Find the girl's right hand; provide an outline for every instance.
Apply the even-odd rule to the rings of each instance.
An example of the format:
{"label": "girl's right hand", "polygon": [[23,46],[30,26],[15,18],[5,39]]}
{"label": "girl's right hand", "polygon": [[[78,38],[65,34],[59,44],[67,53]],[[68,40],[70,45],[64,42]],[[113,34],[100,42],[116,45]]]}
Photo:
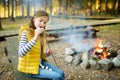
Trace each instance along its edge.
{"label": "girl's right hand", "polygon": [[39,28],[35,29],[35,34],[33,39],[36,40],[38,39],[39,35],[43,33],[45,31],[44,28]]}

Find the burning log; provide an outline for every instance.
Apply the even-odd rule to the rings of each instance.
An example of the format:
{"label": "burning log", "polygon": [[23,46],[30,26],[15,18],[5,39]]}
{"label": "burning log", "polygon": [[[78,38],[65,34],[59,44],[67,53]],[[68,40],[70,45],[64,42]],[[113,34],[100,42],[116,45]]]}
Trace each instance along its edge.
{"label": "burning log", "polygon": [[109,59],[117,56],[117,52],[113,52],[108,49],[108,48],[103,46],[102,44],[102,40],[98,39],[97,39],[96,43],[97,43],[94,47],[89,50],[89,52],[91,55],[95,55],[100,59],[102,59],[109,58]]}

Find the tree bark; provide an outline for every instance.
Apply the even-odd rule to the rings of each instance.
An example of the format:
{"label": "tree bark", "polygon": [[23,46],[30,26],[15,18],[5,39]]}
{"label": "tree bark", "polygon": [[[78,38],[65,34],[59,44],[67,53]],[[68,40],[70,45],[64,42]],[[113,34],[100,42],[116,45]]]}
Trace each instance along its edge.
{"label": "tree bark", "polygon": [[90,15],[93,15],[92,6],[92,4],[93,0],[90,0]]}
{"label": "tree bark", "polygon": [[30,15],[30,0],[27,0],[27,16],[29,19]]}
{"label": "tree bark", "polygon": [[61,14],[61,10],[62,0],[58,0],[59,5],[59,9],[58,14],[62,15]]}
{"label": "tree bark", "polygon": [[65,0],[62,2],[64,7],[63,10],[63,18],[67,18],[68,14],[68,4],[67,0]]}
{"label": "tree bark", "polygon": [[1,17],[0,15],[0,31],[2,28]]}
{"label": "tree bark", "polygon": [[14,17],[14,0],[12,0],[12,9],[11,20],[14,21],[15,20]]}
{"label": "tree bark", "polygon": [[118,8],[117,11],[118,9],[118,14],[120,14],[120,0],[118,0]]}
{"label": "tree bark", "polygon": [[105,14],[109,13],[108,12],[108,0],[105,0]]}
{"label": "tree bark", "polygon": [[8,19],[10,16],[10,0],[8,0]]}
{"label": "tree bark", "polygon": [[21,1],[22,9],[22,17],[24,17],[24,1],[23,0]]}
{"label": "tree bark", "polygon": [[54,22],[53,21],[52,16],[52,0],[50,0],[49,4],[50,8],[50,23]]}

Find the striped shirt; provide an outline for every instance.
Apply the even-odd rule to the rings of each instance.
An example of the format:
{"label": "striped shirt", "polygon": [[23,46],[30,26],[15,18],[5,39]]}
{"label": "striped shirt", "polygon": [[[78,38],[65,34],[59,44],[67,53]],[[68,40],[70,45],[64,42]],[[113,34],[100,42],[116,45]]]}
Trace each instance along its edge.
{"label": "striped shirt", "polygon": [[21,57],[25,56],[30,49],[35,45],[35,41],[36,40],[32,39],[28,42],[26,36],[26,32],[24,30],[21,35],[21,38],[19,42],[19,46],[18,55]]}
{"label": "striped shirt", "polygon": [[[26,32],[24,30],[21,35],[20,41],[19,42],[19,46],[18,55],[21,57],[25,56],[30,49],[34,46],[36,41],[33,39],[31,39],[28,43],[26,36]],[[52,69],[47,66],[45,66],[41,64],[40,63],[41,68],[52,71]],[[47,52],[45,55],[48,56]]]}

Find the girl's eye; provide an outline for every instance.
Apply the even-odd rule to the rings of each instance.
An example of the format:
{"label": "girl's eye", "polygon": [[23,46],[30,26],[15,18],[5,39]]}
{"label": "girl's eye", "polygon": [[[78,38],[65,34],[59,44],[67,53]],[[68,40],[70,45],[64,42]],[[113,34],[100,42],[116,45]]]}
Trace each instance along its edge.
{"label": "girl's eye", "polygon": [[38,20],[41,22],[42,22],[42,20]]}
{"label": "girl's eye", "polygon": [[46,24],[46,22],[43,23]]}

